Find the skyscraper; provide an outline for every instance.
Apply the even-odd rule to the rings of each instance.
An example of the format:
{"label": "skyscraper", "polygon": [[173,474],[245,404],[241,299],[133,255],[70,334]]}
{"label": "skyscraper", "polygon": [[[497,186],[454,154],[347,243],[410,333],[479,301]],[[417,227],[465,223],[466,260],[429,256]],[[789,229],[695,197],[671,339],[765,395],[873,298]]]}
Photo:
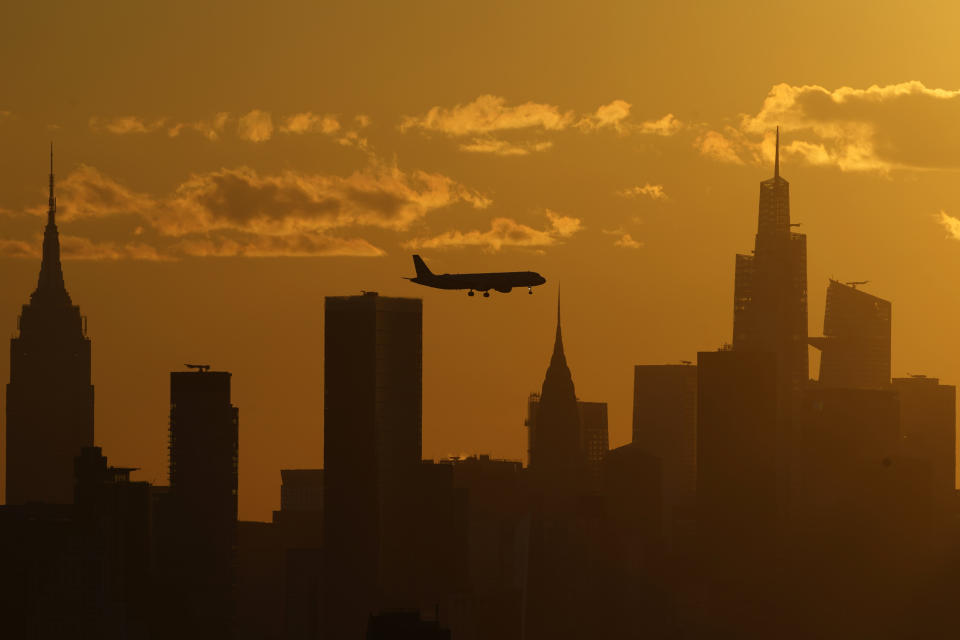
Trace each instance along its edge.
{"label": "skyscraper", "polygon": [[736,255],[733,345],[734,350],[768,351],[776,354],[778,377],[786,402],[782,408],[782,415],[788,419],[799,411],[803,390],[808,380],[807,325],[806,235],[792,231],[789,204],[789,183],[779,175],[779,129],[776,144],[774,176],[760,183],[758,226],[753,255]]}
{"label": "skyscraper", "polygon": [[665,365],[636,365],[634,371],[633,441],[643,450],[661,459],[665,510],[664,523],[668,538],[672,543],[679,537],[691,538],[693,532],[695,517],[696,477],[696,439],[697,367],[692,364],[669,364]]}
{"label": "skyscraper", "polygon": [[772,352],[723,350],[698,353],[697,426],[697,531],[706,584],[712,584],[711,596],[700,613],[710,620],[712,633],[724,637],[741,637],[744,622],[748,621],[754,637],[781,637],[777,624],[775,580],[782,568],[779,563],[782,497],[779,480],[782,468],[777,445],[778,399],[777,362]]}
{"label": "skyscraper", "polygon": [[403,548],[409,521],[403,505],[411,496],[421,458],[422,344],[422,299],[386,298],[369,291],[362,296],[330,297],[325,299],[324,414],[325,517],[326,591],[326,636],[332,638],[361,638],[371,613],[404,605],[398,592],[410,578],[403,568],[409,559],[409,548]]}
{"label": "skyscraper", "polygon": [[20,504],[33,501],[70,504],[73,500],[73,461],[83,448],[94,445],[94,389],[91,383],[91,343],[86,334],[86,321],[66,291],[61,264],[54,189],[52,145],[49,184],[48,219],[44,234],[42,262],[37,285],[28,304],[24,305],[18,322],[19,334],[11,340],[10,381],[7,386],[6,429],[6,504]]}
{"label": "skyscraper", "polygon": [[578,401],[581,438],[581,449],[584,456],[591,482],[599,486],[602,479],[602,465],[609,449],[608,416],[608,406],[606,402],[594,402]]}
{"label": "skyscraper", "polygon": [[957,445],[956,436],[956,386],[940,384],[939,378],[932,378],[921,375],[915,375],[905,378],[893,378],[892,385],[898,394],[900,406],[900,433],[903,452],[907,455],[924,460],[930,464],[935,494],[940,501],[950,499],[955,494]]}
{"label": "skyscraper", "polygon": [[[577,400],[580,428],[580,445],[588,475],[588,481],[594,488],[599,488],[601,478],[603,461],[609,449],[608,420],[607,402],[592,402]],[[527,417],[524,425],[528,427],[528,454],[533,449],[537,424],[537,414],[540,403],[540,393],[533,392],[528,397]]]}
{"label": "skyscraper", "polygon": [[195,371],[171,373],[170,378],[169,466],[171,519],[168,570],[173,571],[174,583],[182,603],[181,616],[206,637],[227,637],[232,632],[234,569],[237,534],[238,496],[238,409],[231,404],[231,373],[223,371],[210,371],[204,366]]}
{"label": "skyscraper", "polygon": [[559,301],[558,301],[556,333],[553,352],[545,376],[530,435],[530,468],[544,487],[576,489],[581,487],[587,458],[582,448],[580,412],[571,373],[564,354],[561,329]]}
{"label": "skyscraper", "polygon": [[819,383],[823,386],[838,388],[878,389],[887,387],[890,383],[891,355],[891,303],[856,288],[831,279],[827,291],[823,337],[811,337],[808,343],[821,350]]}

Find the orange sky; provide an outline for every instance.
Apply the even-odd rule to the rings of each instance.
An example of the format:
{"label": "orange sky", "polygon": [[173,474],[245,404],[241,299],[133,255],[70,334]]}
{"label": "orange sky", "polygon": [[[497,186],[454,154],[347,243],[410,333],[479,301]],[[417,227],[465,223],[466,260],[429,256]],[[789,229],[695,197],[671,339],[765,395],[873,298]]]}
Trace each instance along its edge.
{"label": "orange sky", "polygon": [[[0,18],[0,327],[12,336],[19,310],[35,286],[45,201],[47,142],[54,139],[67,288],[89,320],[96,394],[96,438],[113,464],[143,467],[137,477],[165,484],[168,372],[197,360],[234,372],[234,401],[241,415],[240,517],[265,520],[279,502],[279,469],[322,465],[322,297],[366,290],[424,298],[424,456],[479,452],[518,459],[525,448],[524,397],[539,386],[549,360],[558,285],[562,285],[565,344],[579,397],[609,403],[611,445],[629,440],[633,364],[677,362],[731,339],[733,255],[753,247],[759,181],[772,173],[772,129],[783,125],[782,174],[791,182],[793,218],[807,235],[811,333],[820,332],[827,278],[872,281],[864,290],[894,301],[893,374],[926,373],[954,385],[960,378],[957,296],[950,277],[960,268],[960,91],[955,70],[957,9],[896,3],[639,2],[205,2],[4,3]],[[410,285],[414,249],[438,272],[533,269],[548,277],[544,288],[484,299]]]}

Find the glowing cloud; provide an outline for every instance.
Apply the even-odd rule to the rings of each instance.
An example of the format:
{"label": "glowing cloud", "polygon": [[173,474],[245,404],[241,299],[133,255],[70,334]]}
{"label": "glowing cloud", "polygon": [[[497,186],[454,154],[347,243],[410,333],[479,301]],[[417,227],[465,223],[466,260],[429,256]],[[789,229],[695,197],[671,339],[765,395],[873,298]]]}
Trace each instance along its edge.
{"label": "glowing cloud", "polygon": [[940,224],[944,227],[948,234],[948,237],[956,240],[960,240],[960,219],[947,214],[945,211],[940,211],[937,217]]}
{"label": "glowing cloud", "polygon": [[261,142],[269,140],[272,136],[274,127],[270,113],[262,111],[258,109],[255,109],[240,117],[238,123],[238,134],[241,139],[247,140],[253,142]]}
{"label": "glowing cloud", "polygon": [[629,233],[624,233],[621,237],[614,241],[614,246],[631,249],[638,249],[643,247],[643,243],[639,241],[634,240]]}
{"label": "glowing cloud", "polygon": [[610,103],[599,107],[594,114],[583,117],[577,122],[576,126],[583,131],[594,131],[607,127],[611,128],[619,132],[624,132],[623,122],[630,114],[631,104],[623,100],[617,99]]}
{"label": "glowing cloud", "polygon": [[[288,171],[276,174],[262,174],[248,168],[225,169],[192,175],[168,195],[161,197],[136,192],[84,164],[67,175],[58,185],[58,208],[62,220],[126,216],[134,219],[133,242],[95,243],[87,238],[62,236],[64,256],[75,259],[129,259],[156,260],[190,256],[380,256],[385,252],[362,238],[341,238],[330,231],[352,227],[372,227],[401,232],[430,212],[460,203],[479,209],[487,208],[491,200],[444,175],[421,171],[403,172],[395,164],[372,161],[369,166],[346,177]],[[41,244],[6,239],[0,246],[1,256],[36,256]],[[558,215],[553,223],[557,234],[569,233],[571,220]],[[28,213],[44,215],[44,207],[37,207]]]}
{"label": "glowing cloud", "polygon": [[653,185],[647,183],[642,186],[636,186],[618,191],[616,194],[626,198],[632,198],[647,197],[654,200],[667,200],[668,198],[662,185]]}
{"label": "glowing cloud", "polygon": [[738,127],[728,127],[723,133],[709,131],[699,137],[696,145],[700,152],[721,161],[743,163],[744,159],[757,163],[772,163],[774,151],[773,130],[781,125],[781,158],[787,161],[798,160],[815,166],[830,166],[845,171],[864,171],[887,172],[894,170],[954,169],[960,166],[960,158],[956,152],[960,142],[960,130],[955,125],[960,117],[960,90],[929,88],[918,80],[881,86],[875,85],[866,88],[842,87],[832,90],[816,85],[774,85],[756,115],[742,115]]}
{"label": "glowing cloud", "polygon": [[452,136],[480,135],[499,131],[534,128],[546,130],[562,130],[572,123],[574,117],[572,112],[561,112],[558,107],[540,103],[528,102],[515,106],[507,106],[505,98],[491,95],[482,95],[470,103],[457,105],[451,108],[435,106],[424,115],[419,117],[405,117],[400,125],[401,131],[417,128],[425,131],[443,133]]}
{"label": "glowing cloud", "polygon": [[90,129],[96,132],[103,131],[117,135],[136,134],[141,134],[153,132],[163,127],[167,118],[159,118],[152,121],[148,121],[138,116],[121,116],[123,117],[106,118],[91,117],[88,122]]}
{"label": "glowing cloud", "polygon": [[561,239],[570,237],[582,228],[580,219],[558,214],[548,209],[545,213],[550,223],[548,229],[540,230],[520,223],[510,218],[500,217],[492,219],[490,230],[449,231],[430,237],[412,239],[405,243],[406,248],[459,248],[471,246],[481,247],[490,251],[498,251],[504,247],[543,247],[557,244]]}
{"label": "glowing cloud", "polygon": [[515,144],[504,140],[491,138],[479,138],[468,144],[462,144],[459,148],[464,151],[476,153],[486,153],[503,156],[521,156],[528,155],[532,152],[538,152],[547,150],[553,146],[553,142],[547,141],[534,143],[530,142]]}
{"label": "glowing cloud", "polygon": [[673,135],[683,128],[683,123],[670,112],[658,120],[652,121],[647,121],[638,126],[641,133],[664,136],[669,136]]}
{"label": "glowing cloud", "polygon": [[336,117],[331,115],[321,115],[310,112],[304,112],[285,117],[279,131],[286,133],[296,134],[313,133],[320,133],[328,135],[332,134],[340,130],[341,126]]}

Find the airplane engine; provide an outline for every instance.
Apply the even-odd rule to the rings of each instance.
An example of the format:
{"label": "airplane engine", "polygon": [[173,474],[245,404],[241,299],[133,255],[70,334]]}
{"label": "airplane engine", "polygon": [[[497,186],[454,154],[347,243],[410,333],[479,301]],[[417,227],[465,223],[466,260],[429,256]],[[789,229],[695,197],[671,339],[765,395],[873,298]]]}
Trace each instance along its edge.
{"label": "airplane engine", "polygon": [[512,289],[512,287],[505,287],[503,288],[496,288],[495,290],[501,293],[509,293]]}

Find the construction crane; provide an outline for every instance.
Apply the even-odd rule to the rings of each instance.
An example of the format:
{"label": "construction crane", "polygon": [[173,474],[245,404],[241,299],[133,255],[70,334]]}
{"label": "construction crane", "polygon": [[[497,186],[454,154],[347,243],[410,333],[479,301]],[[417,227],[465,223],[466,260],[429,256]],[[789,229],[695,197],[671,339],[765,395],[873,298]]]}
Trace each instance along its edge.
{"label": "construction crane", "polygon": [[205,372],[210,369],[210,365],[206,364],[185,364],[184,366],[191,369],[195,369],[199,373]]}
{"label": "construction crane", "polygon": [[844,283],[845,284],[852,287],[852,288],[856,289],[857,285],[864,285],[869,283],[871,281],[849,281]]}

